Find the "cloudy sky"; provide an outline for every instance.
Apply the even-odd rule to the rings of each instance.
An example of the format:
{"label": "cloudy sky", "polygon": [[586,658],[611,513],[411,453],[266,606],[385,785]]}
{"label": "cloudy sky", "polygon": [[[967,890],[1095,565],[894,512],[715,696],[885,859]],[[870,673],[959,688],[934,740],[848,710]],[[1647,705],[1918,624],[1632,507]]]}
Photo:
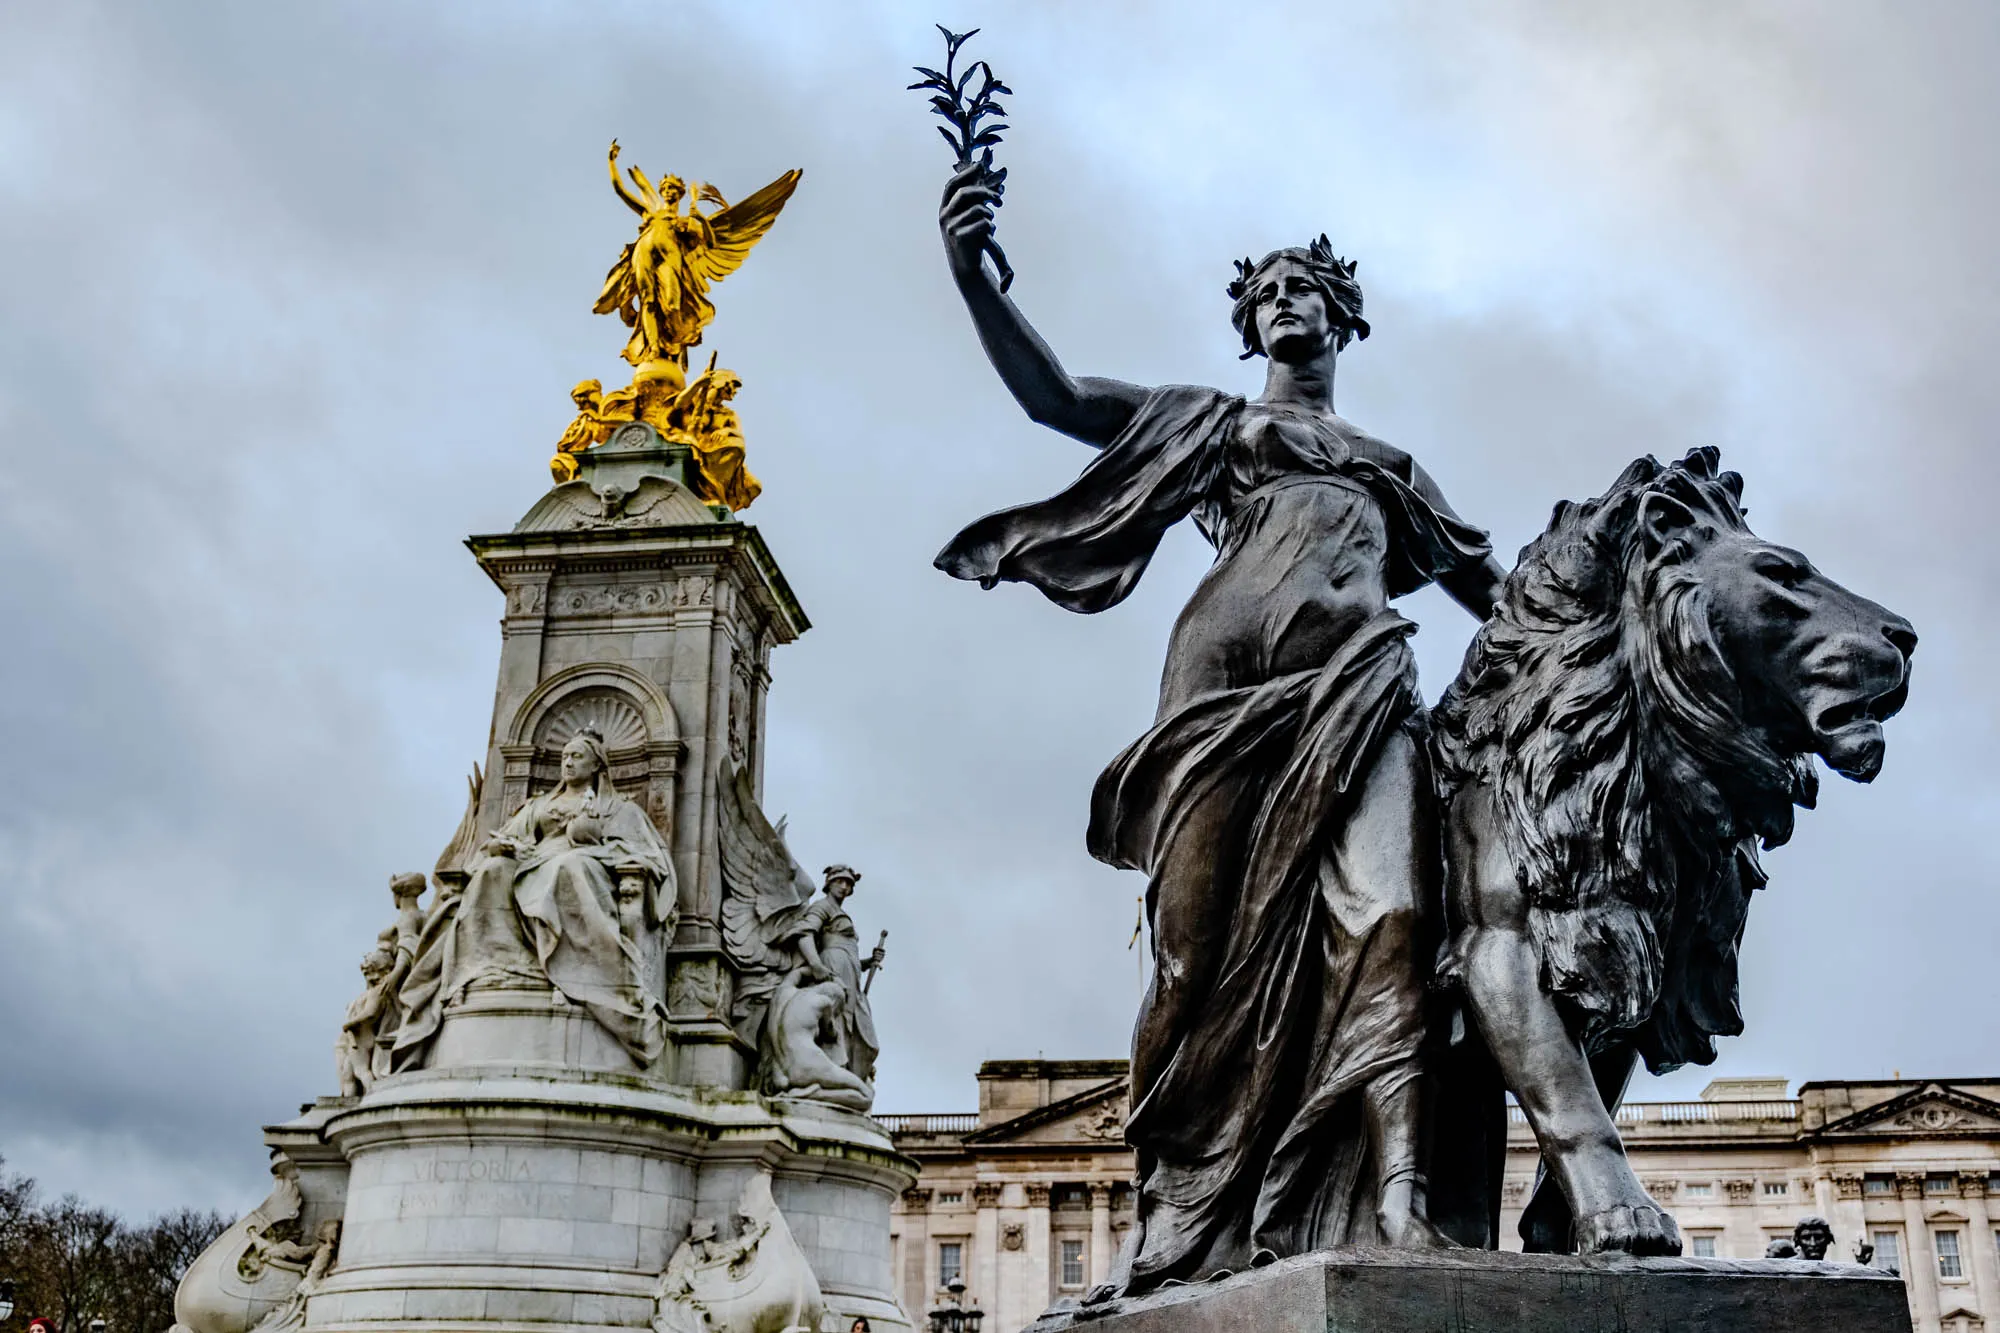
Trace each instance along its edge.
{"label": "cloudy sky", "polygon": [[[1414,453],[1506,553],[1535,534],[1554,499],[1598,492],[1632,456],[1714,443],[1745,477],[1754,523],[1918,625],[1917,686],[1872,789],[1830,780],[1753,914],[1745,950],[1748,1030],[1713,1068],[1640,1085],[1639,1098],[1691,1097],[1714,1072],[1820,1078],[2000,1073],[1992,994],[1996,901],[1994,432],[2000,409],[1995,110],[2000,11],[1980,4],[1018,5],[91,4],[0,3],[0,614],[7,631],[0,745],[0,1150],[12,1168],[127,1210],[254,1203],[265,1179],[258,1127],[332,1087],[331,1041],[398,870],[428,866],[451,831],[488,726],[501,600],[459,542],[508,527],[537,497],[577,379],[617,374],[623,330],[588,307],[631,222],[603,181],[604,148],[742,193],[797,165],[805,181],[768,241],[723,289],[709,342],[748,382],[739,403],[766,495],[752,511],[817,626],[774,660],[767,795],[804,860],[862,866],[861,929],[892,931],[878,998],[884,1110],[970,1110],[981,1058],[1122,1055],[1140,981],[1128,940],[1141,884],[1084,856],[1085,799],[1097,769],[1148,724],[1166,631],[1209,553],[1177,532],[1131,601],[1099,617],[1072,617],[1018,586],[984,594],[930,570],[934,550],[965,520],[1064,484],[1085,451],[1024,421],[985,366],[945,275],[932,219],[947,160],[905,72],[936,53],[932,19],[987,27],[977,44],[1014,87],[1003,232],[1022,303],[1074,371],[1255,389],[1226,322],[1230,260],[1326,232],[1360,263],[1376,335],[1342,360],[1342,412]],[[1441,688],[1473,627],[1440,595],[1410,598],[1430,692]]]}

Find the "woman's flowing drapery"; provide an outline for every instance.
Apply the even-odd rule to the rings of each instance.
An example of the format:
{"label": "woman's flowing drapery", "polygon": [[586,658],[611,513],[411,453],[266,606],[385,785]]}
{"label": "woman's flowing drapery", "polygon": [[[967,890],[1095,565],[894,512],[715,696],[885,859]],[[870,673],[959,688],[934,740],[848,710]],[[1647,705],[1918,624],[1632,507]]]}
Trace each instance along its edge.
{"label": "woman's flowing drapery", "polygon": [[[1260,1247],[1282,1254],[1378,1237],[1369,1197],[1362,1089],[1414,1078],[1423,1030],[1423,984],[1409,922],[1435,917],[1433,904],[1399,900],[1434,875],[1370,876],[1369,851],[1346,836],[1362,791],[1390,746],[1419,781],[1405,796],[1408,844],[1429,851],[1430,806],[1409,622],[1385,607],[1354,629],[1323,663],[1166,704],[1154,727],[1110,764],[1095,789],[1088,845],[1098,860],[1147,873],[1156,952],[1155,1005],[1160,965],[1197,977],[1204,990],[1140,1021],[1171,1020],[1160,1050],[1136,1051],[1127,1135],[1140,1161],[1139,1237],[1126,1257],[1137,1284],[1245,1264]],[[1067,609],[1092,613],[1117,604],[1136,586],[1166,527],[1190,515],[1229,561],[1264,519],[1274,487],[1322,483],[1343,491],[1327,505],[1374,506],[1389,539],[1375,554],[1381,587],[1396,596],[1491,552],[1485,537],[1418,494],[1413,476],[1358,456],[1332,431],[1309,438],[1261,475],[1228,452],[1243,400],[1210,389],[1157,389],[1127,428],[1057,497],[983,517],[947,545],[936,564],[961,579],[1026,581]],[[1162,914],[1188,910],[1161,893],[1213,895],[1196,916],[1217,923],[1196,969],[1159,956]],[[1264,533],[1271,542],[1311,542],[1312,532]]]}

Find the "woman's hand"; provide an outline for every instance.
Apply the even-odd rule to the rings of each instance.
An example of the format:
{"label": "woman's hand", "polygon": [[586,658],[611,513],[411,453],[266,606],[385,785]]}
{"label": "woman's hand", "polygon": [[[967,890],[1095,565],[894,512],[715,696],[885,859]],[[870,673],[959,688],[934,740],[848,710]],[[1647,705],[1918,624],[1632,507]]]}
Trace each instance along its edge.
{"label": "woman's hand", "polygon": [[514,858],[519,855],[519,847],[512,838],[497,833],[488,838],[482,849],[482,854],[491,857]]}
{"label": "woman's hand", "polygon": [[994,212],[999,197],[996,191],[984,183],[984,168],[976,161],[956,168],[947,184],[940,207],[939,223],[952,273],[962,282],[982,272],[982,259],[995,234]]}

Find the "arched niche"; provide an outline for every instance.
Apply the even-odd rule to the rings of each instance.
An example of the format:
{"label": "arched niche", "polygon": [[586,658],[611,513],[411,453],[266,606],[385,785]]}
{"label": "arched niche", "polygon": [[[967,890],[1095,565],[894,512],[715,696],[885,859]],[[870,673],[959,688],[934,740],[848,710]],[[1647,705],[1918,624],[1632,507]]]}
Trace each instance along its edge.
{"label": "arched niche", "polygon": [[598,663],[569,668],[546,679],[518,708],[500,748],[505,765],[504,810],[510,813],[530,797],[552,788],[559,779],[562,747],[584,727],[593,725],[604,735],[614,788],[646,809],[662,835],[671,842],[676,779],[683,750],[677,716],[665,695],[641,674],[616,664]]}

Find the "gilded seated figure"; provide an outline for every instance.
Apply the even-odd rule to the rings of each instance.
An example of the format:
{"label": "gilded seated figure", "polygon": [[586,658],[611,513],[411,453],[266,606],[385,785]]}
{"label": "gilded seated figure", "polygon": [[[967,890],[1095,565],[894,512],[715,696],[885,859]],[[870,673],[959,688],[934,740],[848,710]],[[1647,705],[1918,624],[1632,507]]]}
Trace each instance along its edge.
{"label": "gilded seated figure", "polygon": [[432,910],[399,998],[405,1017],[396,1037],[393,1065],[398,1070],[420,1067],[449,1002],[473,987],[547,986],[564,999],[585,1008],[643,1066],[652,1064],[664,1047],[661,1001],[644,987],[640,945],[621,927],[620,888],[638,887],[643,925],[656,928],[674,915],[675,881],[667,848],[642,808],[611,790],[604,740],[594,728],[585,728],[563,747],[559,786],[530,800],[487,841],[463,893]]}

